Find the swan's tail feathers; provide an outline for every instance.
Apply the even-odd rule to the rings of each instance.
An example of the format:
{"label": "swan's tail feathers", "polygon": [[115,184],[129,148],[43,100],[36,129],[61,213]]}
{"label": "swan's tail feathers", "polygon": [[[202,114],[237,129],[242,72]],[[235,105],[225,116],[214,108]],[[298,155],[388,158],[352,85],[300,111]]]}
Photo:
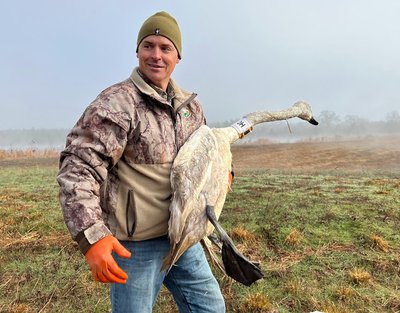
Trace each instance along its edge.
{"label": "swan's tail feathers", "polygon": [[226,274],[235,280],[247,286],[249,286],[256,281],[264,277],[259,264],[255,262],[251,262],[236,249],[233,242],[228,235],[223,229],[218,222],[214,212],[214,208],[211,206],[206,206],[206,210],[207,216],[215,228],[219,235],[222,242],[222,259],[224,266]]}
{"label": "swan's tail feathers", "polygon": [[174,193],[169,209],[170,211],[169,225],[168,227],[171,244],[175,245],[176,244],[180,241],[183,229],[184,224],[182,210],[182,206],[183,206],[182,202],[179,197],[176,197]]}
{"label": "swan's tail feathers", "polygon": [[172,245],[172,247],[168,255],[164,258],[162,266],[160,272],[165,271],[168,273],[172,267],[179,259],[185,251],[191,247],[194,243],[190,243],[188,239],[188,237],[187,236],[184,240],[177,245]]}

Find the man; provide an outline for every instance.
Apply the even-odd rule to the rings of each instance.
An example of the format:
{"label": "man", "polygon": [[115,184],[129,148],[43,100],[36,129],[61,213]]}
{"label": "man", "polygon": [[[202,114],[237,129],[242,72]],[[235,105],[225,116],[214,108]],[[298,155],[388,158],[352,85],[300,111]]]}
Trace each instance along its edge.
{"label": "man", "polygon": [[203,112],[195,94],[184,91],[170,78],[182,55],[180,30],[176,20],[166,12],[158,12],[146,20],[139,31],[136,50],[139,65],[129,78],[104,90],[87,108],[68,136],[65,150],[61,153],[59,174],[57,178],[60,185],[60,200],[66,224],[72,236],[85,256],[94,278],[99,282],[111,283],[111,300],[113,312],[151,312],[162,283],[170,290],[181,312],[225,312],[224,302],[219,286],[210,269],[201,246],[197,244],[189,249],[168,273],[160,272],[163,259],[170,249],[168,234],[169,205],[171,196],[170,167],[179,149],[193,132],[205,122]]}

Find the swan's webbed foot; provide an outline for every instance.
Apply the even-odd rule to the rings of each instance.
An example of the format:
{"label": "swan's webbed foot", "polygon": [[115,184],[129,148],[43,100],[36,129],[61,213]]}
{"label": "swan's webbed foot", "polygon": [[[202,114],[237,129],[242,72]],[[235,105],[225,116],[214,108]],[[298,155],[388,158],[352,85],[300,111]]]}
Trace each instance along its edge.
{"label": "swan's webbed foot", "polygon": [[222,242],[222,259],[225,269],[227,275],[239,282],[247,286],[249,286],[256,281],[264,276],[261,270],[259,263],[253,262],[249,260],[237,250],[232,240],[219,224],[214,212],[214,207],[206,205],[206,212],[207,216],[219,235]]}

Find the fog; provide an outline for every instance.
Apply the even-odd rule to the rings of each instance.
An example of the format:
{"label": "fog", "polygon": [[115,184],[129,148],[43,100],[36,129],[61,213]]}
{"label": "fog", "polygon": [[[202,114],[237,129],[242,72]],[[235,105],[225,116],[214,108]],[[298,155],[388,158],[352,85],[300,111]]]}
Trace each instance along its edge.
{"label": "fog", "polygon": [[[298,100],[306,100],[312,105],[315,115],[319,116],[328,111],[340,116],[343,123],[348,115],[373,122],[386,121],[388,115],[398,113],[400,100],[399,84],[400,78],[400,21],[398,17],[400,2],[395,0],[354,0],[322,1],[315,0],[201,1],[175,1],[167,4],[163,1],[93,0],[80,1],[14,0],[0,2],[0,34],[2,41],[0,52],[0,126],[3,143],[6,130],[70,129],[90,102],[105,88],[128,77],[137,63],[135,52],[137,32],[144,20],[157,11],[166,10],[176,17],[181,27],[183,39],[182,61],[177,66],[173,76],[183,88],[196,92],[203,105],[207,119],[211,124],[234,120],[250,112],[264,109],[275,110],[286,108]],[[313,132],[322,132],[325,126],[321,123]]]}
{"label": "fog", "polygon": [[[348,116],[342,117],[331,111],[324,111],[316,117],[320,124],[316,127],[304,121],[293,119],[286,121],[279,121],[257,125],[252,133],[248,135],[243,139],[236,143],[241,144],[256,143],[260,144],[273,143],[282,143],[308,141],[336,141],[352,139],[360,139],[368,137],[400,136],[400,116],[396,111],[387,115],[385,120],[379,121],[373,121],[361,118],[357,116]],[[62,150],[65,144],[65,139],[69,131],[68,129],[23,129],[19,130],[0,130],[0,149],[10,150],[31,149],[36,150],[45,149]],[[233,124],[236,120],[226,121],[215,123],[209,123],[209,127],[225,127]]]}

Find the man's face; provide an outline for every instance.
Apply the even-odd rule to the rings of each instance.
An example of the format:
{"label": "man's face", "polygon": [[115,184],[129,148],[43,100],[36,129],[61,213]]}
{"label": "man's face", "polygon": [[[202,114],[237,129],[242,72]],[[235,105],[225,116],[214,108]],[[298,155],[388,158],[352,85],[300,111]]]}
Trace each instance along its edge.
{"label": "man's face", "polygon": [[179,62],[178,52],[172,42],[164,36],[149,35],[143,39],[139,46],[137,56],[139,60],[139,69],[153,84],[164,90],[166,90],[172,73],[175,67]]}

